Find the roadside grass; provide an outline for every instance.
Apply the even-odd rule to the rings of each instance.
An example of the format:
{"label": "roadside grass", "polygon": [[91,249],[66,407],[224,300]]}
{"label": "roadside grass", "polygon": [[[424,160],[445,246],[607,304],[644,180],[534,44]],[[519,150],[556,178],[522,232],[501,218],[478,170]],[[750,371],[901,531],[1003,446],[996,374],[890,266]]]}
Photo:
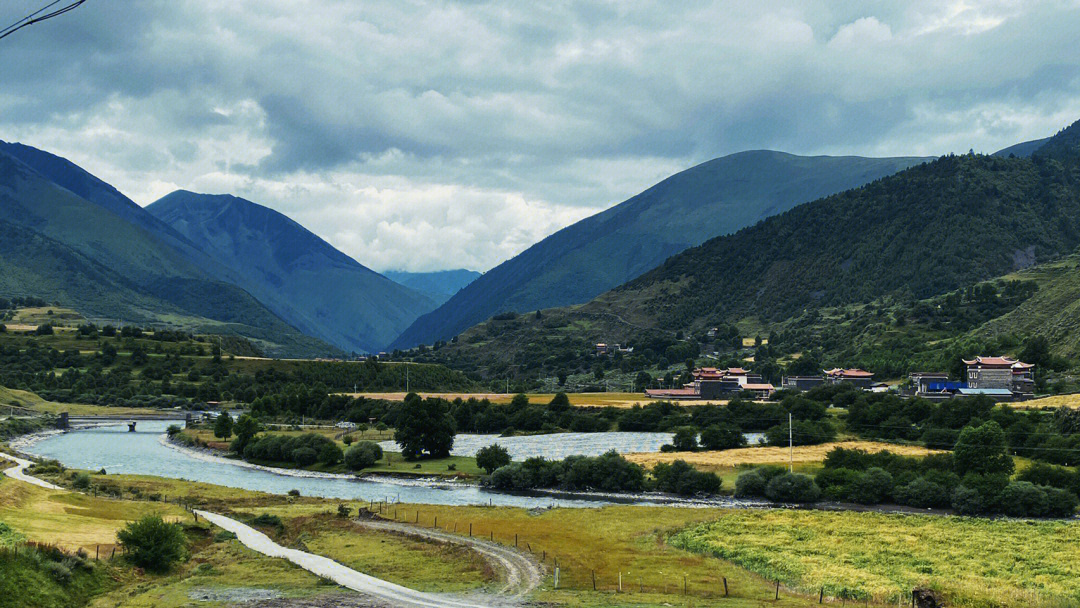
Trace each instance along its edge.
{"label": "roadside grass", "polygon": [[846,512],[826,512],[776,509],[727,511],[715,521],[691,528],[672,537],[672,544],[727,559],[767,578],[781,580],[785,584],[812,594],[824,587],[825,594],[889,604],[908,601],[912,587],[927,586],[945,593],[951,606],[1053,606],[1076,605],[1080,597],[1080,524],[1063,521],[1036,521]]}
{"label": "roadside grass", "polygon": [[[547,552],[545,564],[550,572],[557,557],[560,569],[560,587],[554,590],[550,575],[535,596],[536,601],[577,606],[671,605],[678,606],[760,606],[763,601],[778,606],[808,606],[810,599],[781,591],[779,602],[773,602],[775,591],[773,584],[733,564],[673,547],[666,540],[668,536],[688,526],[713,520],[724,514],[725,510],[614,506],[591,509],[534,509],[423,505],[389,505],[382,515],[393,520],[395,509],[399,520],[413,522],[419,509],[421,526],[431,527],[436,516],[442,529],[467,536],[471,522],[474,536],[490,538],[513,547],[517,533],[519,549],[532,551],[539,558]],[[724,577],[728,580],[730,598],[722,598]],[[616,593],[620,571],[623,575],[623,593]],[[592,589],[592,573],[596,574],[597,592]],[[682,596],[684,575],[688,593]]]}
{"label": "roadside grass", "polygon": [[[366,530],[332,512],[331,503],[323,502],[323,512],[284,519],[288,545],[302,547],[311,552],[328,557],[364,573],[414,589],[430,592],[463,592],[477,590],[497,580],[497,576],[486,561],[469,548],[415,538],[389,532]],[[275,508],[259,512],[274,512]],[[279,509],[287,514],[289,509]]]}
{"label": "roadside grass", "polygon": [[168,520],[179,521],[189,517],[180,507],[160,503],[113,500],[64,491],[49,490],[5,477],[0,478],[0,519],[28,540],[58,546],[67,551],[77,551],[80,547],[93,556],[99,544],[102,550],[110,550],[116,544],[116,532],[130,521],[148,514],[159,514]]}

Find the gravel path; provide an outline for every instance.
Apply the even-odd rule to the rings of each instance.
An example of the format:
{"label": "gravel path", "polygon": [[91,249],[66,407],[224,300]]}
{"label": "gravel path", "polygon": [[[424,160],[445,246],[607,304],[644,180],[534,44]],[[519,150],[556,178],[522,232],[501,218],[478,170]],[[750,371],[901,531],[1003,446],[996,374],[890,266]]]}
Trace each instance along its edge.
{"label": "gravel path", "polygon": [[314,574],[332,580],[342,586],[382,601],[391,606],[402,608],[489,608],[500,603],[498,598],[490,598],[496,601],[464,599],[417,591],[358,572],[328,558],[301,551],[280,546],[264,534],[240,522],[218,514],[197,510],[198,514],[216,526],[234,533],[243,545],[263,555],[285,559]]}
{"label": "gravel path", "polygon": [[380,531],[388,531],[446,543],[466,546],[476,551],[495,568],[505,573],[505,585],[498,593],[503,596],[513,598],[521,598],[541,584],[544,574],[541,566],[528,554],[515,549],[474,537],[465,537],[436,529],[430,529],[402,523],[388,521],[359,519],[355,522],[362,527]]}
{"label": "gravel path", "polygon": [[8,477],[35,485],[46,489],[55,490],[61,490],[64,489],[51,483],[28,475],[24,471],[25,468],[33,464],[32,462],[6,453],[0,452],[0,456],[8,460],[16,463],[15,467],[5,469],[4,472]]}

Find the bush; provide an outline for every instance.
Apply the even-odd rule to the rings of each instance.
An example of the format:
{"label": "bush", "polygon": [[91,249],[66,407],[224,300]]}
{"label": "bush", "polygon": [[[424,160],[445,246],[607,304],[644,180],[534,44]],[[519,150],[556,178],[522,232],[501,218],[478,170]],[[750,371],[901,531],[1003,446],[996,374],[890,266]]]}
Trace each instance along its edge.
{"label": "bush", "polygon": [[697,431],[694,427],[681,427],[675,430],[671,445],[673,446],[674,451],[694,451],[698,450]]}
{"label": "bush", "polygon": [[949,493],[945,487],[924,477],[919,477],[907,484],[896,488],[894,494],[897,503],[918,508],[942,508],[950,506]]}
{"label": "bush", "polygon": [[765,492],[767,484],[774,478],[785,473],[785,468],[774,466],[766,466],[753,469],[739,475],[736,481],[735,496],[740,497],[765,497]]}
{"label": "bush", "polygon": [[510,463],[511,459],[507,450],[498,444],[493,444],[480,449],[476,455],[476,462],[479,467],[483,469],[490,475],[497,469]]}
{"label": "bush", "polygon": [[1052,487],[1043,487],[1047,497],[1047,507],[1045,515],[1049,517],[1071,517],[1075,514],[1078,504],[1077,496],[1068,490]]}
{"label": "bush", "polygon": [[739,448],[746,446],[746,438],[740,429],[736,426],[714,424],[709,426],[702,431],[701,436],[701,446],[707,450],[722,450]]}
{"label": "bush", "polygon": [[292,451],[291,457],[291,461],[301,466],[309,466],[318,461],[318,455],[314,449],[306,447],[302,447]]}
{"label": "bush", "polygon": [[951,505],[956,512],[961,515],[977,515],[983,513],[985,508],[981,495],[978,491],[965,485],[961,484],[954,489],[951,499]]}
{"label": "bush", "polygon": [[1009,483],[1001,493],[999,502],[1005,514],[1014,517],[1040,517],[1045,515],[1049,507],[1048,499],[1045,490],[1029,482],[1023,481]]}
{"label": "bush", "polygon": [[792,473],[784,473],[771,479],[767,484],[765,490],[765,496],[775,502],[784,502],[805,503],[816,502],[820,497],[821,491],[810,476]]}
{"label": "bush", "polygon": [[345,452],[344,459],[346,467],[350,470],[356,471],[373,466],[378,461],[383,457],[383,452],[380,446],[374,442],[366,441],[362,441],[354,444]]}
{"label": "bush", "polygon": [[344,455],[342,449],[335,444],[330,443],[321,448],[318,454],[318,461],[323,464],[328,465],[335,465],[343,461]]}
{"label": "bush", "polygon": [[264,513],[250,519],[248,523],[254,526],[263,526],[268,527],[283,528],[283,524],[279,516],[271,514],[266,514]]}
{"label": "bush", "polygon": [[72,482],[72,486],[74,489],[83,490],[89,489],[91,482],[90,477],[85,473],[79,473],[74,476]]}
{"label": "bush", "polygon": [[180,525],[167,523],[159,516],[147,516],[137,521],[130,523],[117,534],[118,541],[126,550],[128,558],[137,566],[153,572],[167,572],[174,563],[184,558],[186,551],[186,539]]}
{"label": "bush", "polygon": [[850,499],[857,503],[870,505],[885,502],[891,497],[894,484],[893,476],[883,469],[876,467],[872,467],[858,477],[852,485]]}
{"label": "bush", "polygon": [[815,480],[825,497],[830,500],[841,501],[851,500],[854,486],[864,475],[861,471],[843,467],[824,468],[816,475]]}
{"label": "bush", "polygon": [[719,491],[722,483],[721,479],[713,473],[698,471],[684,461],[677,460],[670,464],[664,463],[657,464],[652,471],[658,490],[686,496],[701,494],[713,494]]}

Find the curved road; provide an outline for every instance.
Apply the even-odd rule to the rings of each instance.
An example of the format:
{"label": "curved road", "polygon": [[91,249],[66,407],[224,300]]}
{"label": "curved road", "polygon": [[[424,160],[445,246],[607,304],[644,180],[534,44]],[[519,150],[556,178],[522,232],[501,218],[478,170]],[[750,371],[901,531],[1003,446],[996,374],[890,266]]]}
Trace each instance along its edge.
{"label": "curved road", "polygon": [[332,580],[342,586],[402,608],[489,608],[500,603],[498,597],[486,598],[479,600],[464,599],[417,591],[358,572],[326,557],[280,546],[264,534],[240,522],[225,516],[200,510],[194,511],[216,526],[236,534],[240,542],[250,549],[267,556],[285,559],[318,576]]}
{"label": "curved road", "polygon": [[28,475],[24,472],[25,468],[33,464],[33,462],[6,453],[0,452],[0,457],[16,463],[15,467],[5,469],[4,473],[9,477],[47,489],[54,490],[61,490],[64,489],[51,483]]}
{"label": "curved road", "polygon": [[544,574],[542,567],[527,554],[505,546],[475,537],[465,537],[435,529],[421,528],[406,524],[391,521],[373,520],[357,520],[355,523],[364,528],[381,531],[387,531],[452,544],[465,546],[477,552],[494,567],[506,572],[506,582],[498,594],[508,598],[521,598],[541,584]]}

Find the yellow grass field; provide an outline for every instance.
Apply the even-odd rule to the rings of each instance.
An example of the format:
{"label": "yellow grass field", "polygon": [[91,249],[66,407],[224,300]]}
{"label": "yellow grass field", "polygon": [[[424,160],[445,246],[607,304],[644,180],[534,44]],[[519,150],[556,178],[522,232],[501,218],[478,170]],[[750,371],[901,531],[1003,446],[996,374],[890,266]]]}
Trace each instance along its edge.
{"label": "yellow grass field", "polygon": [[1070,394],[1066,395],[1057,395],[1009,404],[1013,407],[1025,409],[1029,408],[1058,407],[1063,407],[1076,408],[1080,407],[1080,394]]}
{"label": "yellow grass field", "polygon": [[684,531],[671,540],[676,545],[733,561],[769,578],[812,594],[824,587],[826,595],[870,600],[887,605],[907,604],[911,588],[925,585],[945,593],[949,607],[1016,606],[1076,606],[1080,599],[1080,524],[1064,521],[1035,521],[868,513],[808,511],[779,509],[730,511],[714,522]]}
{"label": "yellow grass field", "polygon": [[104,549],[111,549],[116,541],[116,532],[130,521],[148,514],[159,514],[170,520],[190,519],[181,507],[153,502],[138,502],[111,500],[72,492],[49,490],[5,477],[0,477],[0,519],[29,540],[49,544],[54,544],[71,551],[83,548],[93,555],[98,544]]}
{"label": "yellow grass field", "polygon": [[152,415],[161,413],[161,411],[147,408],[113,407],[100,406],[85,404],[72,404],[47,401],[34,393],[27,391],[7,388],[0,386],[0,414],[4,405],[12,405],[29,409],[44,413],[57,414],[61,412],[67,412],[73,415],[81,416],[104,415],[117,416],[147,414]]}
{"label": "yellow grass field", "polygon": [[788,464],[789,458],[798,463],[822,462],[829,451],[837,447],[863,450],[873,453],[884,451],[906,456],[923,456],[941,451],[917,446],[907,446],[868,441],[844,441],[808,446],[795,446],[790,454],[787,447],[754,447],[719,451],[652,453],[634,453],[624,455],[626,459],[646,467],[651,468],[661,462],[670,463],[676,460],[682,460],[704,470],[718,470],[746,465],[775,464]]}

